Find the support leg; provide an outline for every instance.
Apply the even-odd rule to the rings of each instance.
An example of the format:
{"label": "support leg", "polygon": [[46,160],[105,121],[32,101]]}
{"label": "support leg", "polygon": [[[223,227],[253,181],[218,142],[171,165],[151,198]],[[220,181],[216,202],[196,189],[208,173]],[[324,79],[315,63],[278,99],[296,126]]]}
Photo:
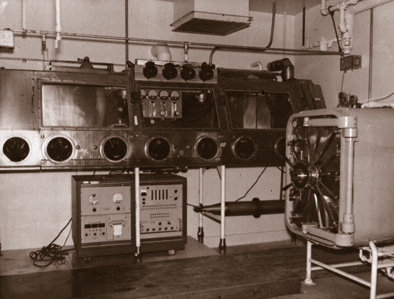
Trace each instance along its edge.
{"label": "support leg", "polygon": [[376,298],[377,286],[378,263],[378,253],[377,249],[375,245],[371,240],[369,243],[369,245],[371,249],[371,273],[370,292],[370,299],[374,299]]}
{"label": "support leg", "polygon": [[223,164],[221,167],[220,165],[221,171],[221,233],[219,247],[219,251],[221,254],[225,254],[226,249],[225,232],[225,186],[226,180],[225,171],[225,167]]}
{"label": "support leg", "polygon": [[[203,173],[204,171],[201,167],[199,170],[199,202],[200,208],[203,204]],[[204,236],[203,223],[203,217],[202,213],[199,213],[199,224],[197,236],[200,243],[203,243]]]}
{"label": "support leg", "polygon": [[135,181],[135,223],[136,243],[136,248],[135,257],[137,262],[141,262],[141,248],[140,227],[140,178],[139,167],[135,167],[134,169]]}
{"label": "support leg", "polygon": [[306,285],[310,285],[308,286],[315,285],[315,284],[312,279],[312,261],[311,263],[312,257],[312,243],[309,241],[307,241],[307,247],[306,266],[306,277],[303,282]]}

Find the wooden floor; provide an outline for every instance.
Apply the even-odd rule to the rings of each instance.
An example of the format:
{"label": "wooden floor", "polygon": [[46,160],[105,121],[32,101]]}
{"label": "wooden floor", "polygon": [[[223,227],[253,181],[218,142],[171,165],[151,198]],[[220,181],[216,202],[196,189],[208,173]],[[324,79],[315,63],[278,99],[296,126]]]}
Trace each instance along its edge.
{"label": "wooden floor", "polygon": [[[175,256],[169,256],[165,253],[156,253],[144,254],[140,263],[136,263],[134,257],[129,255],[110,257],[96,257],[87,262],[76,257],[75,252],[71,252],[64,265],[39,268],[33,266],[25,251],[3,251],[0,260],[0,298],[127,298],[189,298],[268,298],[301,293],[301,281],[305,273],[305,247],[301,244],[294,245],[285,242],[232,247],[228,247],[225,255],[218,254],[217,250],[208,248],[189,237],[186,249],[178,252]],[[357,252],[348,253],[315,249],[314,257],[324,262],[331,263],[354,261]],[[356,266],[353,271],[359,271]]]}

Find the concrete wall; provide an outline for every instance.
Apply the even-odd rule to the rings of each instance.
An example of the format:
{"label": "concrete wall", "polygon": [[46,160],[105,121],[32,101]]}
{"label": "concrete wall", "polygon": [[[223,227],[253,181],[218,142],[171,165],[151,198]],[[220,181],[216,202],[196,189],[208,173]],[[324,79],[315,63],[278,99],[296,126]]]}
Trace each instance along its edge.
{"label": "concrete wall", "polygon": [[[44,172],[40,173],[0,173],[0,236],[3,250],[10,249],[37,248],[49,244],[71,217],[71,176],[87,173],[75,172]],[[173,21],[173,1],[147,0],[143,1],[129,0],[129,36],[133,38],[185,41],[193,43],[232,44],[263,47],[268,43],[271,21],[271,13],[250,12],[253,18],[252,25],[248,28],[224,37],[172,32],[170,25]],[[125,33],[124,8],[124,1],[113,0],[61,1],[61,26],[63,32],[123,37]],[[15,48],[12,50],[0,48],[0,67],[20,69],[42,69],[41,36],[21,35],[16,32],[22,30],[22,1],[4,1],[0,2],[0,28],[9,28],[16,30],[15,39]],[[90,40],[63,37],[57,50],[55,49],[53,37],[47,37],[48,59],[74,61],[89,55],[91,61],[113,63],[120,69],[125,63],[125,45],[120,42]],[[233,245],[289,239],[284,223],[283,215],[271,215],[256,219],[252,217],[232,217],[227,220],[227,246]],[[55,31],[55,1],[43,0],[27,0],[26,29],[40,31]],[[217,51],[212,62],[220,67],[249,69],[252,62],[261,61],[264,65],[273,60],[283,58],[283,55],[230,52]],[[227,169],[227,200],[232,201],[241,196],[249,189],[262,170],[260,167],[251,169]],[[251,200],[254,196],[264,200],[278,199],[279,195],[280,178],[278,169],[269,167],[245,200]],[[276,19],[275,35],[273,47],[294,47],[294,17],[278,15]],[[204,200],[207,205],[219,202],[220,181],[216,169],[206,170],[204,177]],[[188,181],[188,203],[198,205],[198,170],[189,170],[186,174]],[[219,246],[220,226],[207,218],[204,223],[207,246]],[[151,60],[151,45],[130,43],[128,60],[133,61],[138,58]],[[196,49],[192,47],[189,53],[189,61],[198,62],[208,61],[210,51],[205,49]],[[188,206],[188,234],[194,237],[197,233],[198,217]],[[178,61],[183,60],[183,48],[171,48],[172,58]],[[56,243],[62,245],[68,233],[67,229]],[[71,237],[67,240],[67,245],[72,245]]]}
{"label": "concrete wall", "polygon": [[[362,56],[362,68],[353,71],[349,71],[344,74],[340,70],[339,66],[340,60],[339,56],[296,56],[295,63],[296,76],[300,78],[312,78],[314,82],[322,86],[324,96],[328,107],[335,107],[338,103],[338,93],[342,90],[347,93],[353,94],[358,96],[359,100],[367,99],[369,92],[373,98],[393,93],[392,75],[391,75],[394,64],[394,57],[393,53],[394,41],[390,37],[394,30],[394,22],[390,16],[394,10],[394,2],[390,2],[373,9],[372,37],[373,43],[371,52],[370,49],[370,41],[371,15],[369,10],[356,14],[354,22],[354,33],[352,54]],[[320,7],[318,6],[306,11],[306,36],[311,42],[318,41],[323,37],[328,40],[336,37],[330,16],[322,16],[319,11]],[[302,44],[302,14],[297,14],[295,22],[295,47],[300,48]],[[335,21],[338,26],[339,20],[339,13],[335,13]],[[371,84],[369,84],[369,68],[372,67]],[[337,51],[338,47],[334,44],[330,51]],[[339,1],[331,1],[330,6]],[[370,53],[372,53],[372,60],[370,61]]]}

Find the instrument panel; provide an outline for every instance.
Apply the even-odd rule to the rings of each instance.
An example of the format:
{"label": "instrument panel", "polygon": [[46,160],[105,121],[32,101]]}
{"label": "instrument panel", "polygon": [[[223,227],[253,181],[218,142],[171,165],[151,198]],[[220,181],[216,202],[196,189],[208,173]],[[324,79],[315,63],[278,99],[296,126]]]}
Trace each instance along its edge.
{"label": "instrument panel", "polygon": [[190,167],[208,167],[222,165],[230,167],[278,166],[284,163],[275,153],[278,141],[284,138],[286,121],[292,113],[326,107],[320,87],[307,80],[292,80],[278,82],[274,73],[266,71],[232,70],[214,67],[206,64],[151,61],[138,60],[136,64],[121,72],[114,72],[111,68],[104,70],[86,66],[78,68],[60,68],[50,71],[10,70],[0,69],[0,79],[3,87],[0,92],[0,171],[98,169],[111,169],[179,167],[186,169]]}

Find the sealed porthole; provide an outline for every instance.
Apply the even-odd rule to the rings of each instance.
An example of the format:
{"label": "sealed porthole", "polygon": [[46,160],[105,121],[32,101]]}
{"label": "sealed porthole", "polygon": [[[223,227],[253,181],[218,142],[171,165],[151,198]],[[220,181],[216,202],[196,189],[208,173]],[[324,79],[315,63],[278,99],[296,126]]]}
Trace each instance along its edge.
{"label": "sealed porthole", "polygon": [[53,138],[48,142],[45,150],[48,157],[54,162],[64,162],[68,160],[72,156],[73,150],[73,145],[71,141],[67,138],[59,136]]}
{"label": "sealed porthole", "polygon": [[30,149],[29,145],[25,139],[18,137],[13,137],[11,138],[10,138],[4,143],[3,148],[3,152],[6,157],[13,162],[19,162],[24,160],[28,155],[30,151]]}
{"label": "sealed porthole", "polygon": [[247,160],[251,158],[255,154],[256,150],[256,147],[254,142],[251,138],[247,137],[240,137],[233,143],[232,150],[234,155],[238,158],[243,160]]}
{"label": "sealed porthole", "polygon": [[104,140],[102,144],[101,151],[101,152],[104,157],[108,160],[112,162],[119,162],[123,160],[126,156],[127,155],[128,147],[126,142],[123,138],[119,137],[109,137],[105,139]]}
{"label": "sealed porthole", "polygon": [[149,141],[147,143],[146,151],[148,156],[152,159],[155,160],[164,160],[169,156],[170,152],[170,147],[171,149],[169,142],[164,138],[159,137],[157,138],[153,138]]}
{"label": "sealed porthole", "polygon": [[215,158],[219,155],[219,147],[220,149],[218,142],[213,139],[213,138],[204,136],[197,141],[195,149],[198,156],[199,157],[204,160],[211,160]]}

